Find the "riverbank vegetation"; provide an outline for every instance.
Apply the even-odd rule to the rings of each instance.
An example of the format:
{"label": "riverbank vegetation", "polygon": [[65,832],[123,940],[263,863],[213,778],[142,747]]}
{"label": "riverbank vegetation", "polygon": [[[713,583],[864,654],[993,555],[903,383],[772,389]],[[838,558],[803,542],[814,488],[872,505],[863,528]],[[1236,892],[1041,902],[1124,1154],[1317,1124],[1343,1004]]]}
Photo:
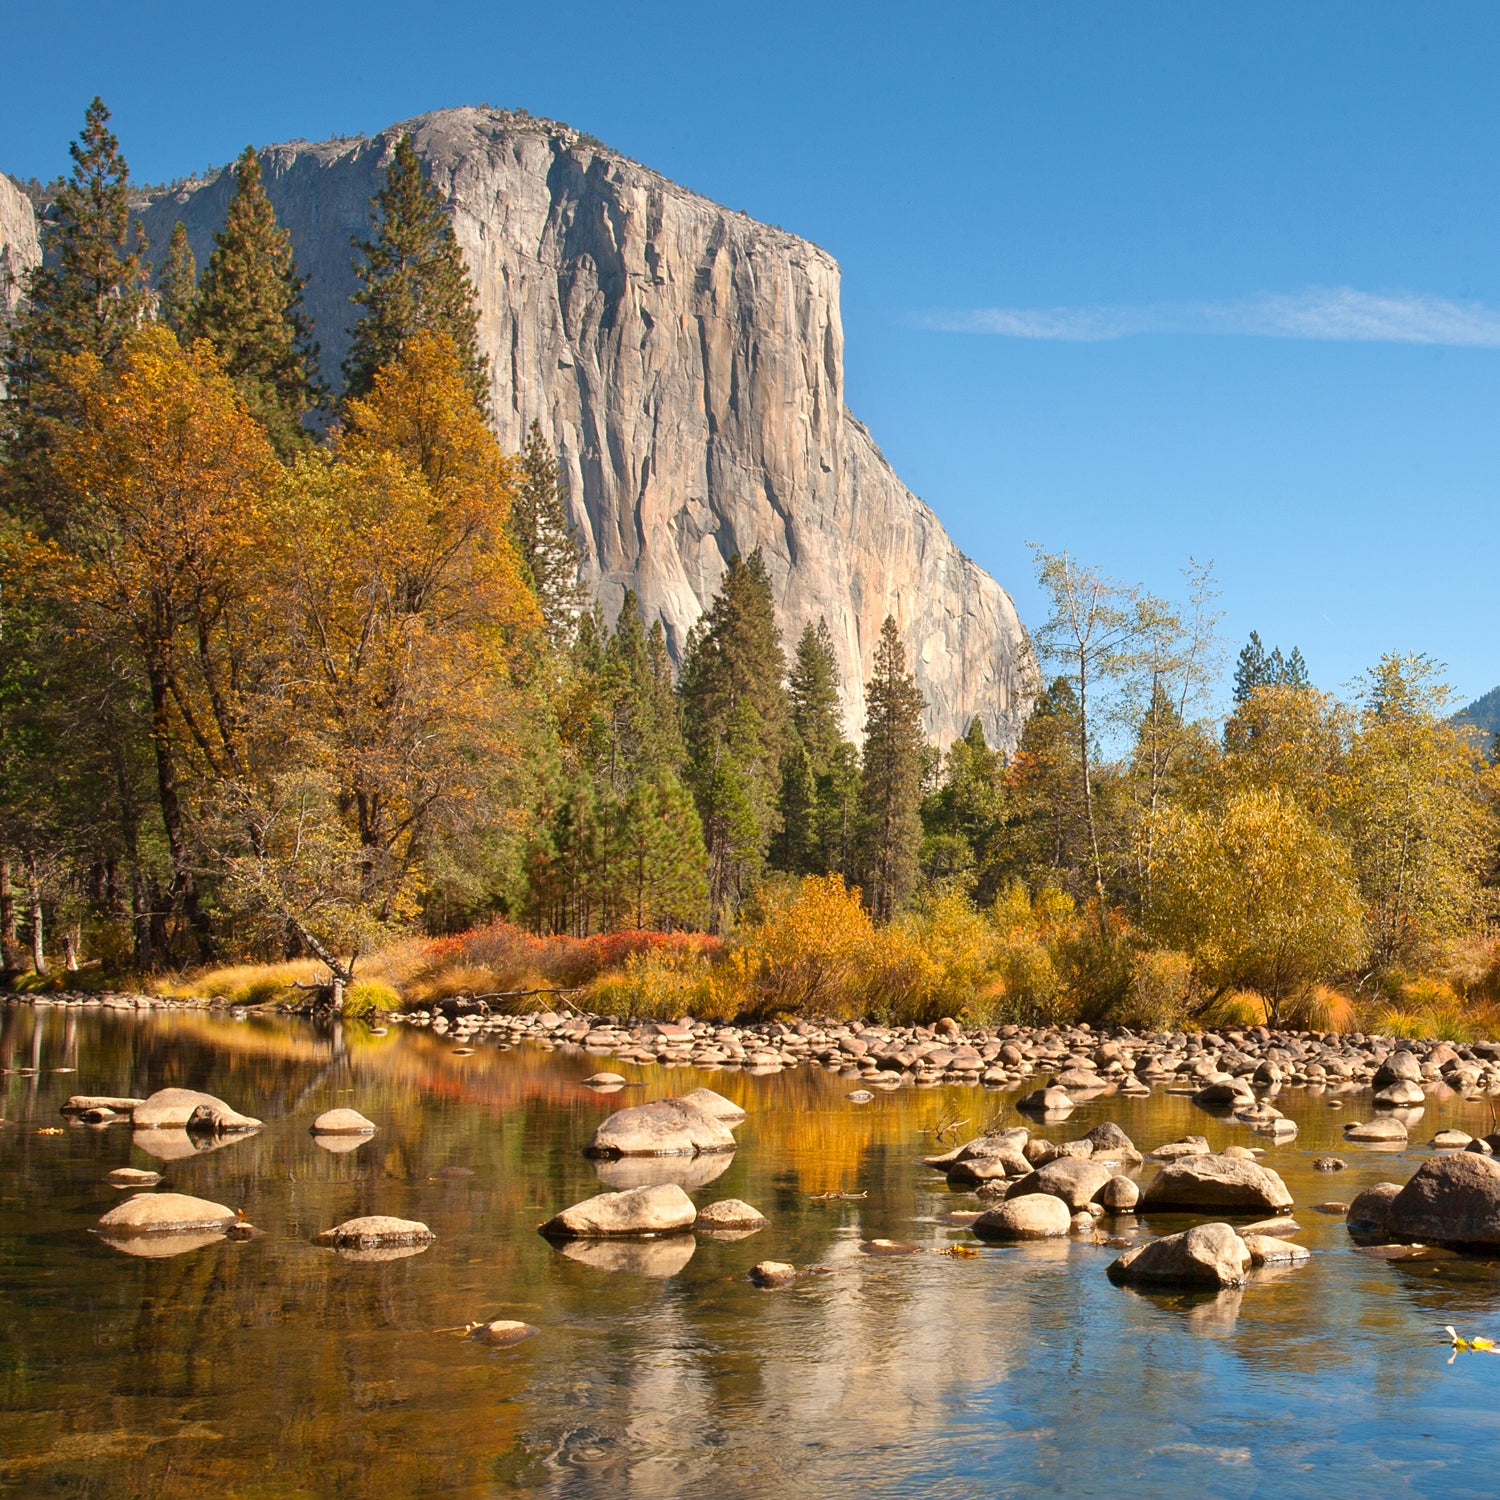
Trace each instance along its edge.
{"label": "riverbank vegetation", "polygon": [[636,1016],[842,1016],[1175,1026],[1202,1020],[1463,1035],[1495,1026],[1500,977],[1495,940],[1496,770],[1453,724],[1440,668],[1422,655],[1387,655],[1343,698],[1314,687],[1300,653],[1245,646],[1227,714],[1215,705],[1222,666],[1210,572],[1190,566],[1179,603],[1113,581],[1064,554],[1036,554],[1052,613],[1036,635],[1036,703],[1015,745],[991,746],[979,722],[943,751],[926,743],[923,704],[894,618],[872,649],[861,724],[850,724],[828,621],[806,628],[788,657],[764,560],[731,556],[703,620],[678,643],[627,594],[610,613],[589,602],[558,461],[534,423],[521,453],[505,453],[490,432],[473,294],[445,216],[407,141],[397,147],[362,247],[347,388],[336,400],[320,377],[288,234],[278,226],[252,151],[239,158],[228,216],[200,278],[185,231],[152,263],[129,216],[129,174],[96,100],[7,341],[0,554],[0,956],[12,984],[140,982],[254,1004],[331,985],[352,1011],[484,994],[500,1005],[565,1004]]}

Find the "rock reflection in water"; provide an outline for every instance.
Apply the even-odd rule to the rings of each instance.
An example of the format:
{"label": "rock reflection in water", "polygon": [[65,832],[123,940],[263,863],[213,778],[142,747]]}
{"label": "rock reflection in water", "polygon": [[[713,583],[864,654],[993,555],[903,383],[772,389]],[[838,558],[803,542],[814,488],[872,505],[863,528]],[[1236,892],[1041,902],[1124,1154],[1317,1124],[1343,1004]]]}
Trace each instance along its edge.
{"label": "rock reflection in water", "polygon": [[640,1276],[659,1279],[674,1276],[686,1267],[697,1249],[697,1240],[691,1235],[678,1235],[656,1240],[572,1240],[556,1244],[555,1249],[563,1257],[600,1271],[633,1273]]}
{"label": "rock reflection in water", "polygon": [[611,1160],[595,1159],[590,1163],[600,1183],[611,1192],[674,1183],[690,1191],[706,1186],[723,1175],[733,1162],[735,1152],[703,1153],[694,1157],[622,1157]]}
{"label": "rock reflection in water", "polygon": [[254,1132],[222,1135],[191,1133],[181,1128],[151,1128],[132,1131],[132,1143],[135,1148],[160,1161],[174,1161],[188,1159],[240,1143],[249,1138]]}
{"label": "rock reflection in water", "polygon": [[225,1241],[227,1236],[219,1230],[209,1230],[117,1237],[98,1235],[99,1242],[121,1253],[142,1259],[157,1260],[167,1259]]}

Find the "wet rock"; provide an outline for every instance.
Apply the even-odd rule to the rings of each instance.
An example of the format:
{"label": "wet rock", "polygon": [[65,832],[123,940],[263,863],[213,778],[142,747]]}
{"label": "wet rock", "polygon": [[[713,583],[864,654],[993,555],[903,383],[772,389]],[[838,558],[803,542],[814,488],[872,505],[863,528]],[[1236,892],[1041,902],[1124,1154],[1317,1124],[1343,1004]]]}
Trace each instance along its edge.
{"label": "wet rock", "polygon": [[1069,1233],[1072,1215],[1067,1203],[1049,1194],[1035,1193],[1016,1198],[1008,1198],[982,1215],[972,1225],[973,1232],[982,1239],[1005,1241],[1060,1237]]}
{"label": "wet rock", "polygon": [[1412,1241],[1449,1246],[1482,1248],[1500,1245],[1500,1161],[1468,1152],[1426,1160],[1391,1202],[1385,1222],[1385,1236],[1394,1241]]}
{"label": "wet rock", "polygon": [[152,1171],[128,1167],[112,1169],[107,1175],[108,1181],[115,1186],[122,1188],[128,1187],[145,1188],[153,1187],[164,1180],[162,1174]]}
{"label": "wet rock", "polygon": [[1291,1242],[1263,1234],[1246,1231],[1242,1236],[1251,1258],[1251,1264],[1256,1267],[1304,1264],[1311,1258],[1311,1252],[1304,1247]]}
{"label": "wet rock", "polygon": [[593,1157],[690,1155],[734,1150],[737,1144],[728,1126],[686,1099],[665,1099],[617,1111],[597,1127],[584,1153]]}
{"label": "wet rock", "polygon": [[1426,1095],[1418,1083],[1402,1081],[1390,1085],[1376,1092],[1373,1101],[1377,1107],[1401,1107],[1424,1104]]}
{"label": "wet rock", "polygon": [[757,1285],[766,1288],[777,1288],[786,1286],[795,1281],[797,1274],[795,1267],[788,1263],[773,1261],[762,1261],[751,1268],[747,1278]]}
{"label": "wet rock", "polygon": [[1056,1087],[1048,1087],[1030,1092],[1017,1102],[1016,1109],[1023,1113],[1042,1115],[1064,1114],[1071,1111],[1074,1106],[1071,1098],[1063,1089]]}
{"label": "wet rock", "polygon": [[1164,1144],[1149,1153],[1150,1159],[1169,1162],[1195,1156],[1203,1156],[1211,1154],[1211,1149],[1205,1137],[1197,1136],[1187,1136],[1177,1141]]}
{"label": "wet rock", "polygon": [[435,1235],[424,1223],[383,1215],[374,1215],[351,1219],[314,1236],[314,1244],[341,1249],[370,1250],[391,1247],[425,1246],[433,1242]]}
{"label": "wet rock", "polygon": [[606,1071],[600,1071],[581,1081],[584,1087],[616,1089],[624,1085],[627,1081],[624,1076],[617,1073]]}
{"label": "wet rock", "polygon": [[1278,1173],[1255,1162],[1213,1155],[1186,1157],[1165,1166],[1143,1193],[1140,1206],[1143,1211],[1214,1209],[1224,1211],[1257,1213],[1291,1208],[1292,1197]]}
{"label": "wet rock", "polygon": [[730,1126],[743,1122],[747,1117],[744,1109],[718,1093],[705,1087],[699,1087],[682,1096],[682,1102],[695,1106],[713,1118]]}
{"label": "wet rock", "polygon": [[117,1114],[129,1115],[145,1101],[127,1096],[98,1096],[76,1095],[70,1097],[61,1107],[60,1112],[66,1115],[82,1115],[96,1111],[107,1111]]}
{"label": "wet rock", "polygon": [[553,1239],[632,1237],[680,1233],[691,1229],[697,1216],[696,1208],[680,1186],[670,1183],[599,1195],[566,1209],[541,1226],[540,1233]]}
{"label": "wet rock", "polygon": [[860,1249],[861,1253],[873,1256],[905,1256],[923,1253],[921,1247],[911,1243],[894,1241],[883,1238],[875,1238],[861,1244]]}
{"label": "wet rock", "polygon": [[858,1089],[845,1094],[846,1101],[857,1104],[871,1103],[875,1096],[870,1090]]}
{"label": "wet rock", "polygon": [[1228,1288],[1241,1286],[1252,1259],[1243,1239],[1226,1223],[1201,1225],[1148,1243],[1119,1257],[1108,1269],[1109,1278],[1117,1284],[1172,1285]]}
{"label": "wet rock", "polygon": [[472,1324],[468,1330],[468,1337],[489,1347],[507,1347],[521,1342],[537,1334],[539,1330],[535,1326],[522,1322],[507,1320],[495,1320],[487,1322]]}
{"label": "wet rock", "polygon": [[194,1090],[173,1087],[157,1091],[135,1105],[132,1114],[136,1129],[178,1129],[193,1128],[223,1133],[261,1128],[261,1121],[240,1114],[224,1101],[214,1096]]}
{"label": "wet rock", "polygon": [[1099,1191],[1095,1200],[1111,1214],[1133,1213],[1139,1201],[1140,1191],[1139,1185],[1129,1177],[1116,1174]]}
{"label": "wet rock", "polygon": [[1345,1170],[1347,1165],[1342,1159],[1328,1156],[1315,1158],[1312,1164],[1314,1170],[1321,1172],[1332,1172]]}
{"label": "wet rock", "polygon": [[313,1123],[311,1129],[314,1134],[366,1136],[375,1133],[377,1126],[357,1111],[347,1108],[337,1108],[321,1113]]}
{"label": "wet rock", "polygon": [[1116,1175],[1108,1164],[1086,1159],[1064,1157],[1051,1161],[1015,1182],[1008,1191],[1007,1198],[1014,1199],[1033,1194],[1047,1194],[1059,1199],[1072,1211],[1084,1210],[1099,1191]]}
{"label": "wet rock", "polygon": [[1361,1122],[1352,1122],[1344,1127],[1345,1137],[1348,1141],[1381,1144],[1407,1144],[1409,1131],[1401,1120],[1387,1118]]}
{"label": "wet rock", "polygon": [[235,1211],[221,1204],[183,1194],[169,1193],[141,1193],[117,1205],[99,1219],[97,1229],[112,1240],[134,1236],[209,1231],[220,1233],[237,1220]]}
{"label": "wet rock", "polygon": [[720,1231],[737,1231],[758,1230],[767,1226],[770,1221],[758,1210],[739,1199],[727,1199],[710,1204],[699,1210],[694,1227],[699,1230]]}
{"label": "wet rock", "polygon": [[1380,1064],[1373,1077],[1372,1086],[1377,1092],[1400,1083],[1419,1083],[1422,1077],[1421,1065],[1411,1051],[1403,1049],[1396,1052]]}
{"label": "wet rock", "polygon": [[1434,1149],[1449,1149],[1462,1150],[1469,1147],[1474,1138],[1460,1130],[1448,1129],[1437,1132],[1428,1144]]}
{"label": "wet rock", "polygon": [[1373,1238],[1385,1238],[1387,1222],[1392,1204],[1404,1185],[1391,1182],[1381,1182],[1359,1193],[1349,1206],[1346,1217],[1346,1226],[1352,1235]]}

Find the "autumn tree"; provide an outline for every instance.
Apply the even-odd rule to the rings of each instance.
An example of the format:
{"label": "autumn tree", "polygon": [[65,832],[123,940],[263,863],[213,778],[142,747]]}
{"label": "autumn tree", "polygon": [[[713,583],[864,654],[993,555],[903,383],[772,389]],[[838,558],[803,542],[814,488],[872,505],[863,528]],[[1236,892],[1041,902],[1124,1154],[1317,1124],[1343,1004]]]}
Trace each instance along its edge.
{"label": "autumn tree", "polygon": [[311,339],[311,325],[301,311],[303,279],[297,275],[289,233],[279,225],[263,183],[261,165],[253,148],[247,146],[235,164],[235,191],[200,285],[188,327],[193,335],[212,342],[251,413],[263,425],[280,454],[288,457],[305,438],[303,419],[317,402],[316,348]]}
{"label": "autumn tree", "polygon": [[401,357],[409,341],[423,331],[447,337],[454,349],[467,387],[483,409],[490,399],[487,361],[479,347],[477,298],[442,199],[422,168],[409,133],[398,140],[382,188],[371,202],[374,218],[374,238],[352,241],[360,254],[353,267],[360,284],[352,299],[361,310],[344,367],[347,396],[360,397],[369,392],[380,369]]}
{"label": "autumn tree", "polygon": [[733,916],[761,873],[778,820],[777,795],[790,720],[785,688],[786,665],[768,576],[758,550],[747,561],[732,555],[716,598],[686,644],[680,682],[691,782],[703,822],[709,867],[709,898],[713,924],[720,928]]}
{"label": "autumn tree", "polygon": [[893,617],[886,616],[875,652],[871,677],[866,686],[866,717],[862,764],[862,860],[866,876],[866,898],[877,923],[887,922],[905,905],[916,885],[921,834],[920,808],[925,741],[923,728],[924,700],[906,666],[905,650]]}

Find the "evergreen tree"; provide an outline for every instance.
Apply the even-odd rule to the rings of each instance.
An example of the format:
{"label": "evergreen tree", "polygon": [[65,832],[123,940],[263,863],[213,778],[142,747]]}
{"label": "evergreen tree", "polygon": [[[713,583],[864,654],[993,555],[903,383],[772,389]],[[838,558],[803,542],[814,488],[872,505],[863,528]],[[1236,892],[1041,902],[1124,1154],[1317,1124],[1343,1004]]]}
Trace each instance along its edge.
{"label": "evergreen tree", "polygon": [[979,903],[987,906],[999,889],[991,871],[992,853],[1007,811],[1004,756],[989,747],[979,720],[975,718],[962,738],[953,742],[945,758],[940,786],[923,801],[922,816],[924,832],[922,863],[926,875],[935,881],[973,875],[972,894]]}
{"label": "evergreen tree", "polygon": [[578,578],[581,553],[568,517],[556,459],[543,437],[539,422],[533,420],[521,455],[521,480],[510,514],[510,531],[535,589],[550,639],[556,647],[565,647],[573,638],[581,612],[588,606],[588,591]]}
{"label": "evergreen tree", "polygon": [[350,353],[344,365],[347,396],[361,396],[371,389],[376,371],[399,356],[407,341],[421,329],[447,332],[458,349],[466,380],[482,408],[488,408],[488,367],[479,347],[476,295],[441,198],[424,173],[409,134],[399,140],[383,187],[370,204],[375,212],[375,238],[371,241],[352,241],[364,258],[353,265],[361,285],[351,298],[363,311],[354,329]]}
{"label": "evergreen tree", "polygon": [[97,96],[87,109],[84,129],[69,149],[73,162],[71,176],[58,190],[52,222],[44,229],[46,258],[26,279],[23,299],[6,348],[5,385],[6,492],[13,508],[46,510],[44,460],[49,424],[63,418],[58,383],[60,359],[85,352],[108,362],[147,312],[142,236],[130,227],[128,166],[108,125],[109,112]]}
{"label": "evergreen tree", "polygon": [[201,282],[190,326],[192,334],[212,341],[252,414],[262,423],[280,453],[286,457],[304,440],[303,417],[314,407],[316,348],[310,341],[311,326],[300,310],[303,281],[296,272],[289,233],[279,225],[261,179],[261,167],[254,148],[247,146],[235,165],[236,188]]}
{"label": "evergreen tree", "polygon": [[924,700],[906,666],[905,651],[893,618],[886,616],[866,692],[866,721],[862,771],[863,849],[867,901],[877,922],[887,922],[902,909],[916,885],[921,834],[920,809],[925,751],[923,726]]}
{"label": "evergreen tree", "polygon": [[1294,647],[1286,660],[1282,678],[1282,685],[1297,689],[1306,689],[1310,687],[1310,681],[1305,661],[1299,648]]}
{"label": "evergreen tree", "polygon": [[712,922],[718,928],[731,918],[759,876],[779,820],[776,806],[782,759],[791,726],[785,686],[786,664],[777,626],[769,578],[758,550],[747,560],[732,556],[717,596],[688,639],[680,684],[692,783],[702,817],[709,864],[709,894]]}
{"label": "evergreen tree", "polygon": [[185,225],[179,220],[174,226],[166,255],[156,270],[157,316],[181,339],[189,337],[198,301],[197,271],[195,258],[189,242]]}
{"label": "evergreen tree", "polygon": [[1299,648],[1294,647],[1289,656],[1284,658],[1279,646],[1267,653],[1257,633],[1252,631],[1249,640],[1239,656],[1234,677],[1234,704],[1243,705],[1256,690],[1266,687],[1288,687],[1304,689],[1310,686],[1306,664]]}
{"label": "evergreen tree", "polygon": [[815,776],[824,773],[829,766],[842,736],[839,697],[839,675],[832,637],[825,618],[821,616],[816,626],[808,624],[798,642],[788,680],[788,693],[793,727],[808,756]]}

